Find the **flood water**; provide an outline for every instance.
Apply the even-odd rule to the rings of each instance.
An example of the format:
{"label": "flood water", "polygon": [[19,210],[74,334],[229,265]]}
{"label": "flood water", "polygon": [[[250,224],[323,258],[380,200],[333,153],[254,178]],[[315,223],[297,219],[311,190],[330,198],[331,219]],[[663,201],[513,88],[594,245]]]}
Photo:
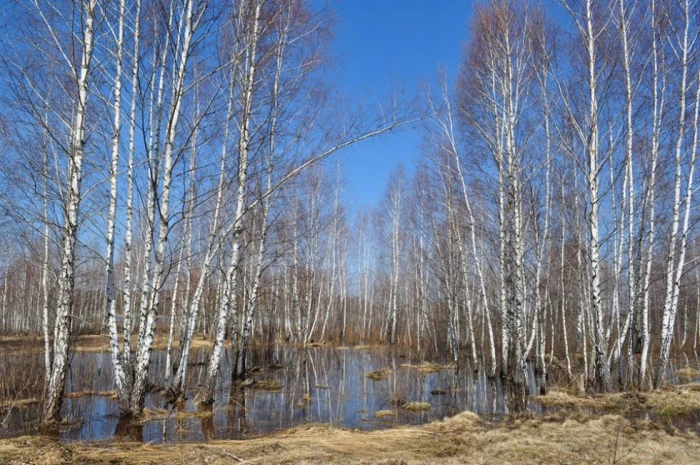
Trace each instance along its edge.
{"label": "flood water", "polygon": [[[489,379],[483,371],[447,369],[426,374],[405,365],[422,363],[411,354],[386,348],[359,349],[322,347],[305,349],[278,347],[273,351],[252,355],[252,377],[258,380],[277,380],[282,386],[280,390],[268,391],[257,389],[231,390],[228,352],[212,414],[198,413],[194,400],[198,385],[203,382],[209,353],[206,349],[196,349],[190,360],[187,401],[183,413],[174,410],[157,391],[146,398],[147,412],[157,412],[157,416],[138,423],[120,424],[117,401],[108,395],[91,394],[72,397],[70,393],[104,393],[115,388],[108,353],[76,352],[72,358],[62,415],[65,420],[60,429],[59,438],[63,442],[124,439],[155,443],[194,442],[216,439],[238,439],[314,422],[367,430],[406,424],[419,424],[440,419],[469,410],[488,420],[498,421],[509,410],[501,381]],[[0,436],[30,434],[40,415],[39,404],[11,409]],[[154,351],[150,377],[156,386],[162,386],[165,355],[163,351]],[[700,422],[700,412],[662,421],[677,423],[679,427],[697,429]],[[430,405],[429,411],[411,412],[400,407],[406,402],[424,402]],[[385,368],[392,369],[382,381],[367,378],[368,373]],[[537,414],[545,413],[541,405],[530,400],[527,408]],[[530,393],[537,392],[532,371],[528,376]],[[392,413],[378,419],[374,413],[384,410]],[[698,359],[681,363],[698,368]],[[698,382],[697,378],[670,381]]]}

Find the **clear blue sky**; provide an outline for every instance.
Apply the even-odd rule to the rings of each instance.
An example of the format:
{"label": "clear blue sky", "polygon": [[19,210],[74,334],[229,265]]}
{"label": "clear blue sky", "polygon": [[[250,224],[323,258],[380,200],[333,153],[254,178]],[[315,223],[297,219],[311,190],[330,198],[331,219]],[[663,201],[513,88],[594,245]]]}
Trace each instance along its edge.
{"label": "clear blue sky", "polygon": [[[439,67],[445,67],[451,80],[455,75],[460,61],[463,46],[468,36],[468,24],[471,13],[472,0],[331,0],[333,9],[338,15],[332,52],[340,61],[333,73],[338,87],[345,93],[356,97],[371,96],[384,100],[398,84],[404,87],[409,95],[419,92],[423,82],[436,82]],[[357,207],[375,205],[384,192],[391,170],[400,163],[410,170],[414,160],[420,153],[420,135],[415,131],[404,131],[366,142],[344,152],[341,158],[347,183],[347,198]]]}

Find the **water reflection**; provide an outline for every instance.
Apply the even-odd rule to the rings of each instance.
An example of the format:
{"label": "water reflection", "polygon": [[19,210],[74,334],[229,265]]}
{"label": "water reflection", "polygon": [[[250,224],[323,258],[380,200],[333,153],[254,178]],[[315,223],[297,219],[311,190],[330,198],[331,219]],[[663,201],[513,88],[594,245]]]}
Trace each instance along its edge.
{"label": "water reflection", "polygon": [[[90,395],[66,397],[61,416],[67,420],[59,432],[61,441],[125,440],[156,443],[241,438],[311,422],[322,422],[351,428],[374,429],[403,424],[418,424],[451,416],[463,411],[472,411],[484,418],[498,420],[511,409],[512,387],[487,377],[484,372],[467,369],[423,373],[405,364],[421,362],[420,355],[388,349],[277,348],[273,353],[251,351],[252,376],[255,380],[278,381],[283,387],[275,392],[245,387],[231,380],[232,355],[227,352],[220,384],[217,388],[214,405],[208,410],[198,410],[194,400],[199,385],[204,382],[208,352],[202,348],[193,351],[187,384],[188,394],[184,405],[175,408],[156,390],[146,397],[146,410],[158,413],[140,421],[119,420],[117,400],[109,394],[114,384],[109,355],[105,353],[77,353],[73,355],[66,392],[86,392]],[[37,405],[11,411],[8,423],[11,434],[18,435],[26,432],[27,425],[37,421],[40,411]],[[155,351],[151,371],[154,386],[164,386],[164,353]],[[430,410],[413,413],[400,407],[407,402],[423,402],[430,405]],[[366,377],[370,372],[388,367],[392,372],[383,380],[376,381]],[[530,367],[528,391],[533,394],[539,390]],[[536,413],[543,413],[543,407],[531,401],[525,407]],[[389,410],[394,414],[376,419],[375,412]],[[696,413],[694,418],[677,420],[699,422]]]}

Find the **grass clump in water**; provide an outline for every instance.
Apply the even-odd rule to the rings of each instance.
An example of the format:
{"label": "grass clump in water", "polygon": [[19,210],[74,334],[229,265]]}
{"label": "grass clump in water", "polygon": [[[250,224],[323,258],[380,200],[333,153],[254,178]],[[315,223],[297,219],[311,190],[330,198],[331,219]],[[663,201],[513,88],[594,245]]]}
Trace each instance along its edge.
{"label": "grass clump in water", "polygon": [[0,401],[0,409],[3,409],[17,407],[24,407],[33,404],[39,403],[42,401],[37,398],[26,398],[24,399],[11,399]]}
{"label": "grass clump in water", "polygon": [[397,413],[393,410],[380,410],[376,412],[375,411],[374,416],[375,418],[382,419],[389,417],[395,417]]}
{"label": "grass clump in water", "polygon": [[281,390],[283,386],[281,382],[277,380],[273,379],[271,380],[262,380],[258,381],[252,385],[252,388],[257,390],[274,391]]}
{"label": "grass clump in water", "polygon": [[426,402],[407,402],[400,407],[405,410],[413,412],[423,412],[431,410],[431,405]]}
{"label": "grass clump in water", "polygon": [[143,422],[150,420],[159,419],[164,419],[170,417],[170,411],[166,409],[156,408],[144,408],[141,418]]}
{"label": "grass clump in water", "polygon": [[371,372],[366,375],[366,377],[372,380],[377,381],[386,380],[391,373],[394,371],[389,368],[381,368],[383,369],[376,370]]}
{"label": "grass clump in water", "polygon": [[118,400],[118,395],[117,391],[75,391],[64,394],[66,398],[79,398],[88,396],[101,397],[106,397],[112,400]]}
{"label": "grass clump in water", "polygon": [[403,364],[402,363],[401,368],[415,369],[420,373],[434,373],[455,368],[454,365],[442,365],[430,362],[423,362],[421,365]]}
{"label": "grass clump in water", "polygon": [[139,419],[141,423],[145,423],[151,420],[163,420],[171,418],[181,420],[191,418],[204,418],[211,417],[214,413],[212,409],[190,410],[172,409],[172,410],[157,408],[145,408],[143,411],[142,417]]}

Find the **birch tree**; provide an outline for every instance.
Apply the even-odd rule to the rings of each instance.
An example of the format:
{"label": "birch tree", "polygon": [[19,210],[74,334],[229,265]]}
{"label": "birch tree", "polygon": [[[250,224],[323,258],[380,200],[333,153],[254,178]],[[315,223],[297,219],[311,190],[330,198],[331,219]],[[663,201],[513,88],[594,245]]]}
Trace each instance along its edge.
{"label": "birch tree", "polygon": [[[692,67],[691,63],[692,57],[696,56],[695,47],[698,37],[697,19],[692,12],[696,12],[698,7],[697,1],[685,0],[681,4],[682,21],[677,34],[678,41],[676,45],[679,56],[680,77],[677,134],[675,145],[675,166],[671,228],[667,261],[666,292],[663,311],[659,363],[654,379],[654,386],[658,387],[664,378],[669,359],[671,342],[673,336],[678,306],[679,292],[685,261],[694,184],[694,171],[698,155],[698,119],[700,103],[700,71],[696,78],[696,93],[690,103],[694,108],[694,115],[688,128],[687,114],[688,100],[693,95],[689,90],[689,80]],[[681,198],[684,164],[687,168],[687,177],[685,181],[686,194]],[[693,133],[689,147],[684,149],[687,130]],[[682,227],[681,224],[681,207],[684,207]]]}
{"label": "birch tree", "polygon": [[[63,118],[64,134],[52,134],[57,138],[67,141],[64,149],[67,160],[67,172],[62,187],[64,194],[64,215],[61,234],[61,264],[58,279],[58,291],[53,338],[52,354],[43,408],[43,425],[51,425],[57,421],[62,401],[65,379],[68,369],[68,360],[71,324],[71,313],[73,309],[76,265],[76,249],[78,239],[82,190],[83,166],[87,142],[87,122],[90,97],[93,92],[91,82],[95,69],[93,58],[96,40],[100,35],[98,31],[101,21],[99,9],[96,1],[81,2],[71,16],[57,17],[55,8],[59,6],[37,0],[28,5],[37,20],[41,33],[45,34],[44,41],[34,44],[46,47],[56,56],[57,64],[69,81],[70,115]],[[37,83],[30,74],[24,74],[23,78],[29,90],[31,99],[41,100],[44,96],[39,94]],[[66,25],[53,20],[58,18],[65,19]],[[77,49],[71,50],[72,43],[80,44]]]}

